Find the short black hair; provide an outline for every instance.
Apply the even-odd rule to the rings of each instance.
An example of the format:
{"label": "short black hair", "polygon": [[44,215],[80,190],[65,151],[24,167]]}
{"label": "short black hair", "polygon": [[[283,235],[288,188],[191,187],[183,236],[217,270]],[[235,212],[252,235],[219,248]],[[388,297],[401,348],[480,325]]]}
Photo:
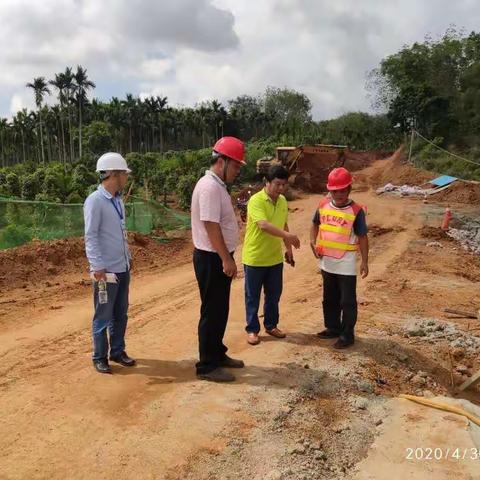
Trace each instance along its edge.
{"label": "short black hair", "polygon": [[271,166],[270,166],[267,173],[265,177],[268,182],[272,182],[275,179],[288,180],[289,176],[289,172],[288,171],[284,166],[280,165],[273,165]]}
{"label": "short black hair", "polygon": [[228,158],[221,154],[218,154],[220,153],[214,151],[213,153],[212,151],[212,156],[211,158],[210,165],[214,165],[217,163],[218,159],[222,158],[226,160],[228,159]]}

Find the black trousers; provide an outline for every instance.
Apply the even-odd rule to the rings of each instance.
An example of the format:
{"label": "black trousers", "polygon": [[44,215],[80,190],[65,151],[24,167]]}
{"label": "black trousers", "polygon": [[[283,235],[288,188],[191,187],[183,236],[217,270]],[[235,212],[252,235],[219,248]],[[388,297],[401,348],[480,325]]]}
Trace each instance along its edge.
{"label": "black trousers", "polygon": [[323,282],[323,308],[325,327],[340,334],[340,336],[349,339],[354,339],[354,329],[357,319],[356,276],[352,275],[342,275],[330,273],[322,270]]}
{"label": "black trousers", "polygon": [[230,291],[232,278],[224,274],[221,257],[216,253],[195,249],[193,255],[193,263],[201,299],[200,319],[198,327],[200,361],[196,364],[197,374],[207,373],[215,369],[224,358],[227,351],[227,347],[223,343],[229,312]]}

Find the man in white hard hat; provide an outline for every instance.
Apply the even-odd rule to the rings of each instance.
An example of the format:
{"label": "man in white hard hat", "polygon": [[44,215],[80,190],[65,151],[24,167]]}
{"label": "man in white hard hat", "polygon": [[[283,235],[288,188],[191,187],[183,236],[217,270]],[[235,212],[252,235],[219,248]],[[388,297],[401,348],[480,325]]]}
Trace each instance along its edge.
{"label": "man in white hard hat", "polygon": [[100,176],[101,183],[96,191],[89,195],[84,204],[85,234],[86,253],[94,281],[94,306],[95,310],[93,320],[93,353],[92,357],[94,368],[100,373],[112,373],[108,362],[109,339],[110,341],[110,360],[127,367],[135,366],[135,361],[125,352],[125,335],[127,324],[128,301],[131,261],[131,256],[128,245],[125,218],[125,209],[121,194],[127,183],[130,171],[124,158],[119,153],[107,152],[98,159],[96,170]]}

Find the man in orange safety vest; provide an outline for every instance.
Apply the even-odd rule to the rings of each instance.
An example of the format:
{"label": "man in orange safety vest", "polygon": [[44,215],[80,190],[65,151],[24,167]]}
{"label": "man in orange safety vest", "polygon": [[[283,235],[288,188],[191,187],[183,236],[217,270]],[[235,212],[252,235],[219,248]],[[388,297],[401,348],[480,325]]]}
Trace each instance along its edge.
{"label": "man in orange safety vest", "polygon": [[353,181],[352,176],[347,169],[340,167],[332,170],[328,177],[327,189],[329,193],[329,197],[322,199],[313,217],[310,232],[310,244],[315,257],[319,259],[323,281],[323,308],[325,329],[317,335],[324,339],[339,338],[333,346],[338,349],[346,348],[354,344],[354,329],[357,319],[357,304],[356,293],[357,271],[356,263],[358,250],[360,250],[361,258],[360,272],[363,279],[368,276],[368,228],[366,222],[366,214],[364,208],[349,198]]}

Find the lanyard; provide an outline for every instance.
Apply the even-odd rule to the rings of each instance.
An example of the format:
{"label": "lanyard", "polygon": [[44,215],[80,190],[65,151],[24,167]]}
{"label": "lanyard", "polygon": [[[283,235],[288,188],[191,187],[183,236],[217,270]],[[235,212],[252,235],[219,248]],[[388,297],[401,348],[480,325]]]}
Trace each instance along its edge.
{"label": "lanyard", "polygon": [[124,218],[123,213],[121,208],[122,207],[118,205],[114,198],[111,198],[111,201],[120,219],[123,221]]}

